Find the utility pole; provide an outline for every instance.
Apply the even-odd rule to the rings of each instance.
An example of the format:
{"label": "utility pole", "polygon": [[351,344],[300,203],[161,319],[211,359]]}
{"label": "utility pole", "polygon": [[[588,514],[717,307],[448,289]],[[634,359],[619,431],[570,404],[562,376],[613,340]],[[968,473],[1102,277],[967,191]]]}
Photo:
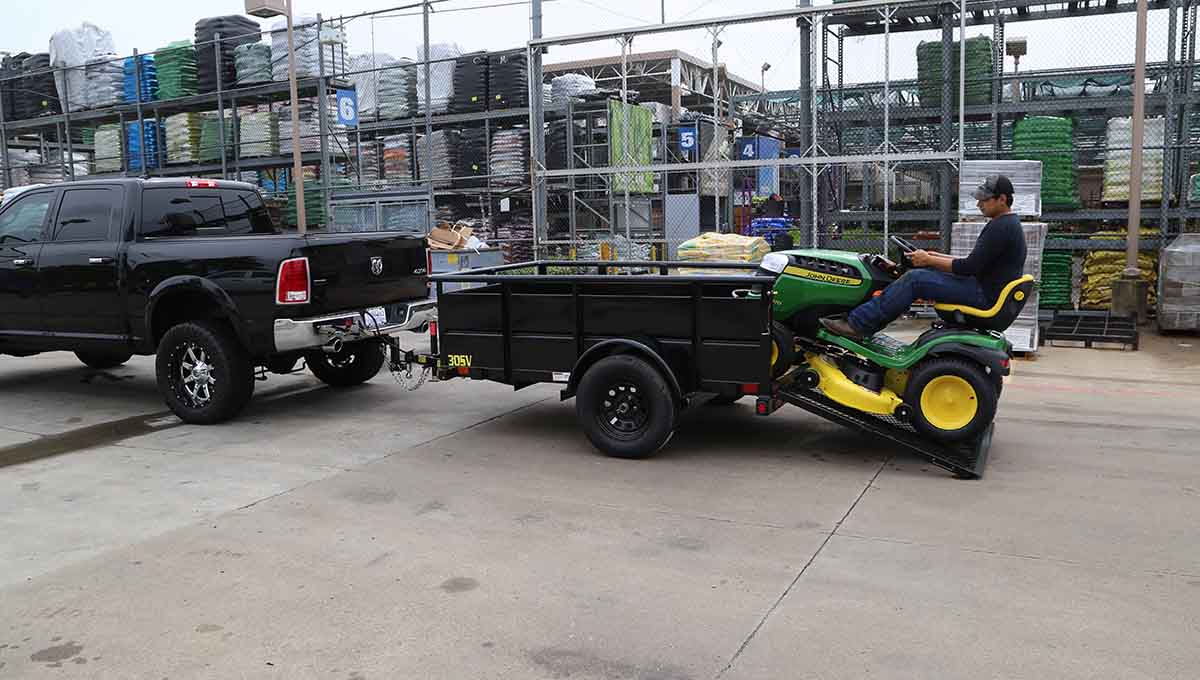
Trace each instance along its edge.
{"label": "utility pole", "polygon": [[1142,279],[1138,261],[1143,179],[1144,111],[1148,0],[1137,0],[1133,109],[1131,127],[1130,181],[1126,252],[1126,266],[1120,279],[1113,284],[1112,299],[1112,313],[1124,315],[1135,315],[1139,323],[1146,319],[1148,283]]}

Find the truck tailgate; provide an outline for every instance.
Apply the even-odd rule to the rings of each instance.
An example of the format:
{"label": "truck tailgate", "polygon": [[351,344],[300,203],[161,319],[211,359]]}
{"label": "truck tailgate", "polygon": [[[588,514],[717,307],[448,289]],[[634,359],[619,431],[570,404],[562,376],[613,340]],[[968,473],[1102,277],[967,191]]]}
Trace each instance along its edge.
{"label": "truck tailgate", "polygon": [[302,251],[309,261],[313,298],[309,310],[315,315],[380,306],[404,300],[422,299],[428,296],[425,242],[423,238],[390,234],[311,235]]}

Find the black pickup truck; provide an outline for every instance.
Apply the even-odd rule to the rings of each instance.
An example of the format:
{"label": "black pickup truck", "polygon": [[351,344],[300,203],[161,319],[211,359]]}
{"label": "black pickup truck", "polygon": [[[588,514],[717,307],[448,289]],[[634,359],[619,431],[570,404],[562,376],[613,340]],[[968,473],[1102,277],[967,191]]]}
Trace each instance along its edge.
{"label": "black pickup truck", "polygon": [[250,399],[260,367],[275,373],[291,373],[303,358],[316,377],[333,386],[359,385],[379,372],[385,359],[379,335],[422,327],[435,317],[436,305],[428,298],[427,260],[424,239],[391,233],[297,235],[276,226],[255,187],[246,183],[192,179],[119,179],[72,182],[26,190],[0,208],[0,354],[27,356],[50,351],[71,351],[92,368],[112,368],[137,355],[156,355],[157,382],[167,404],[184,421],[203,425],[235,417]]}

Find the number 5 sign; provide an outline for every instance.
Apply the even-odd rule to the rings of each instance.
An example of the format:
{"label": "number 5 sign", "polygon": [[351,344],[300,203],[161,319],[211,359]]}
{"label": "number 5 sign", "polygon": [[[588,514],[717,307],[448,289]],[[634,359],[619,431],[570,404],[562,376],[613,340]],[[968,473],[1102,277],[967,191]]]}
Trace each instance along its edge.
{"label": "number 5 sign", "polygon": [[339,124],[352,127],[357,126],[358,122],[357,99],[355,90],[342,90],[336,90],[337,120]]}
{"label": "number 5 sign", "polygon": [[679,127],[679,149],[684,155],[689,154],[697,148],[697,130],[695,126]]}

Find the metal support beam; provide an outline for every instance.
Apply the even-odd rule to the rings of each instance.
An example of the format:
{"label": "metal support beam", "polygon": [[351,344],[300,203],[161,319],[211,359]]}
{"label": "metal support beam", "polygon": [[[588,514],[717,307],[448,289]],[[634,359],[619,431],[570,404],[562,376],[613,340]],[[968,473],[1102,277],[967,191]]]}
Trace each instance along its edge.
{"label": "metal support beam", "polygon": [[[949,252],[954,206],[952,191],[951,170],[948,165],[938,169],[939,184],[940,231],[943,241],[943,252]],[[950,149],[952,138],[953,93],[957,90],[952,89],[953,83],[949,77],[944,77],[941,90],[941,115],[940,144],[941,150],[946,151]],[[951,71],[954,40],[953,23],[953,15],[947,7],[941,14],[942,73],[948,75]],[[960,80],[964,74],[959,72]]]}
{"label": "metal support beam", "polygon": [[[527,52],[529,100],[530,167],[533,231],[535,257],[545,257],[539,250],[542,233],[548,234],[546,179],[538,174],[546,168],[545,147],[545,123],[543,93],[543,48],[528,47]],[[542,0],[531,0],[530,13],[530,39],[540,38],[542,33]],[[573,130],[569,116],[567,122],[568,152],[568,168],[573,166],[571,142]],[[574,239],[574,193],[572,189],[569,202],[572,239]]]}
{"label": "metal support beam", "polygon": [[1131,166],[1128,229],[1125,277],[1141,277],[1138,265],[1138,242],[1141,217],[1143,170],[1145,76],[1146,57],[1147,0],[1138,0],[1138,7],[1135,31],[1135,59],[1131,153]]}

